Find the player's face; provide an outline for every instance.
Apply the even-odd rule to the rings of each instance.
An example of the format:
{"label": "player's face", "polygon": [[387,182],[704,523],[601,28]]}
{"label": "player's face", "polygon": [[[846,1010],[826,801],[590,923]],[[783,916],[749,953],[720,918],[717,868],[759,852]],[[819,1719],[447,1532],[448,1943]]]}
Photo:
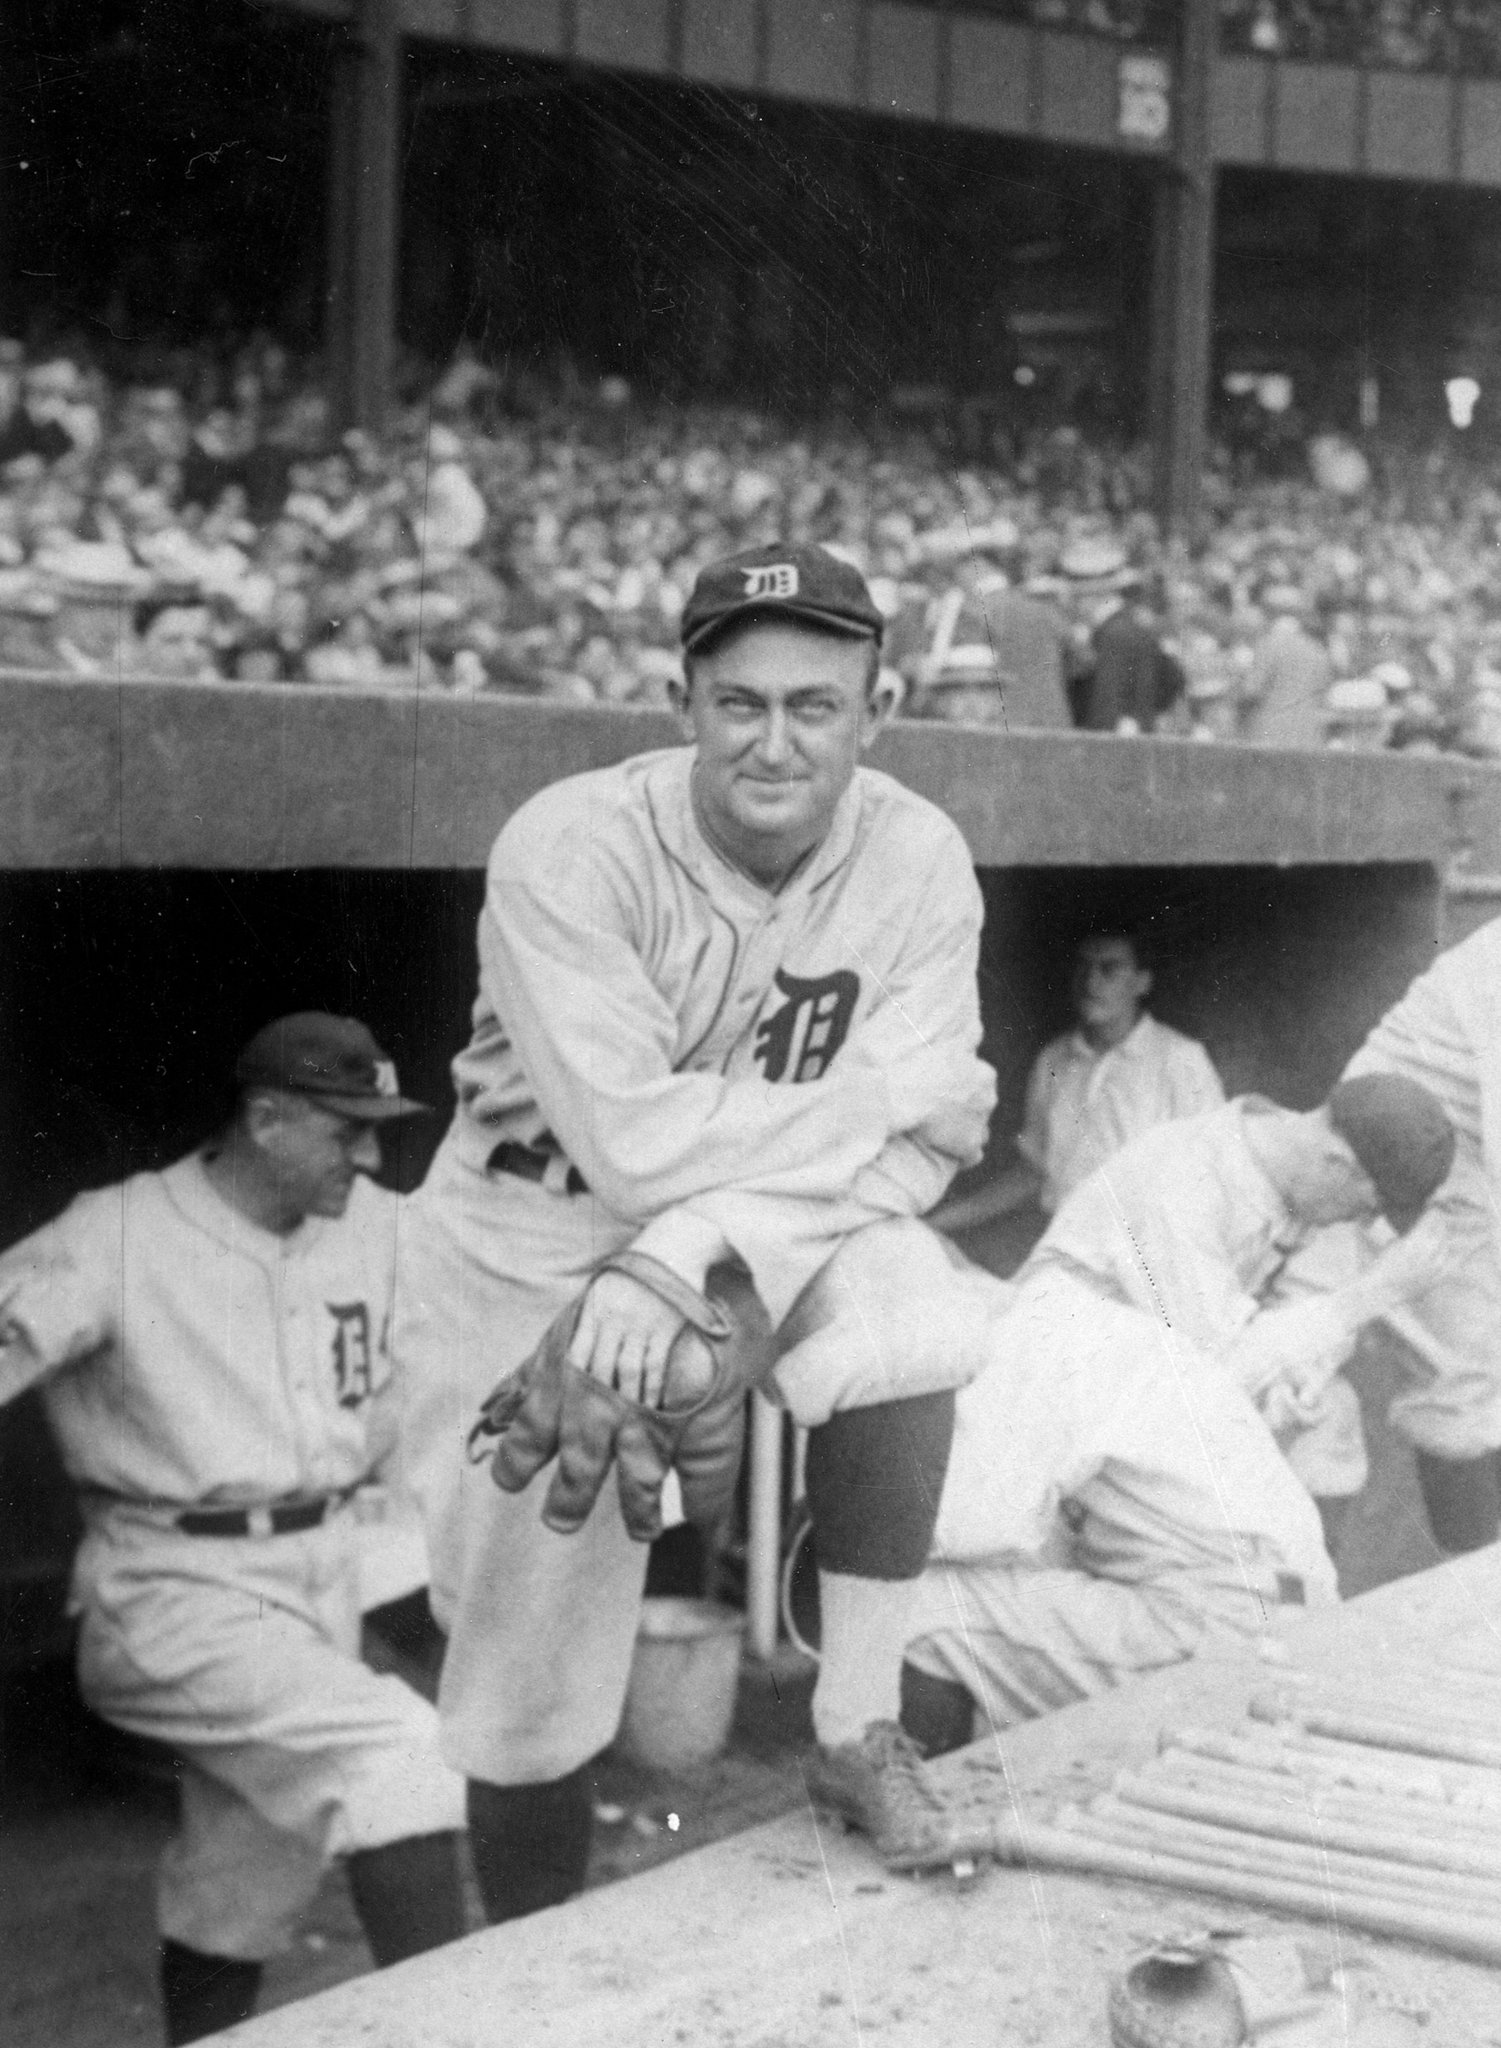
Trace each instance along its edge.
{"label": "player's face", "polygon": [[1074,975],[1074,991],[1079,1022],[1091,1033],[1109,1038],[1124,1036],[1136,1022],[1151,984],[1151,974],[1139,966],[1130,941],[1124,937],[1102,937],[1085,941],[1078,954]]}
{"label": "player's face", "polygon": [[826,834],[862,752],[884,721],[887,709],[884,692],[869,690],[871,642],[811,632],[776,619],[757,623],[717,645],[695,662],[691,690],[678,703],[686,734],[696,743],[695,796],[709,831],[732,857],[762,879],[777,880]]}
{"label": "player's face", "polygon": [[305,1098],[291,1097],[283,1101],[282,1113],[260,1139],[271,1160],[280,1191],[289,1209],[304,1215],[336,1218],[344,1214],[357,1173],[375,1174],[380,1168],[380,1148],[375,1124],[347,1116]]}

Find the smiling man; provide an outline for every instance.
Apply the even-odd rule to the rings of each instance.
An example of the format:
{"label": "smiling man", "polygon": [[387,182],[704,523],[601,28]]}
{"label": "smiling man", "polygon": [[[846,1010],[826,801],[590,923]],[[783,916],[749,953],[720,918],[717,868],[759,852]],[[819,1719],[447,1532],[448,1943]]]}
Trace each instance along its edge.
{"label": "smiling man", "polygon": [[178,1758],[181,1814],[160,1878],[161,1980],[169,2042],[185,2043],[245,2019],[254,2006],[263,1961],[287,1945],[330,1860],[342,1857],[374,1960],[385,1966],[466,1931],[455,1836],[463,1821],[463,1785],[441,1762],[434,1709],[407,1686],[360,1663],[360,1525],[351,1498],[394,1449],[389,1336],[399,1198],[375,1185],[381,1126],[422,1109],[399,1094],[395,1069],[358,1021],[302,1012],[266,1025],[239,1055],[237,1109],[225,1130],[174,1166],[79,1196],[63,1215],[0,1258],[0,1405],[37,1384],[86,1523],[73,1577],[81,1691],[104,1720],[168,1746]]}
{"label": "smiling man", "polygon": [[[591,1828],[586,1764],[614,1736],[630,1668],[646,1561],[665,1471],[678,1469],[689,1514],[712,1523],[733,1498],[745,1387],[765,1383],[810,1430],[809,1481],[823,1564],[824,1659],[814,1710],[828,1800],[879,1836],[904,1826],[914,1769],[894,1726],[908,1598],[926,1559],[963,1364],[928,1359],[919,1372],[857,1340],[800,1367],[797,1336],[826,1311],[817,1276],[869,1226],[899,1220],[890,1259],[932,1276],[949,1268],[939,1241],[916,1223],[983,1143],[994,1078],[977,1056],[979,892],[961,835],[935,807],[859,761],[891,709],[878,669],[882,621],[858,572],[820,548],[786,546],[751,551],[704,569],[685,609],[679,714],[686,745],[561,782],[523,805],[496,841],[479,928],[480,987],[472,1042],[455,1064],[458,1112],[412,1213],[397,1349],[413,1376],[407,1439],[433,1549],[435,1610],[452,1632],[440,1699],[449,1758],[469,1776],[472,1838],[487,1912],[498,1920],[559,1901],[582,1884]],[[495,1476],[468,1459],[471,1432]]]}

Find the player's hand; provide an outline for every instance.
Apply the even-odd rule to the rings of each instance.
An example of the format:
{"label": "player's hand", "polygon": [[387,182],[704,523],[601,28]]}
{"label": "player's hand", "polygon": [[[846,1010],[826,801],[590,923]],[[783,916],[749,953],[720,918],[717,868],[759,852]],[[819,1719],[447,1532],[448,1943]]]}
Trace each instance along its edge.
{"label": "player's hand", "polygon": [[699,1333],[688,1328],[680,1312],[627,1274],[606,1272],[590,1285],[568,1355],[569,1364],[614,1388],[625,1398],[647,1407],[661,1406],[665,1395],[674,1407],[690,1405],[706,1391],[714,1369],[713,1355]]}
{"label": "player's hand", "polygon": [[1307,1429],[1322,1419],[1325,1412],[1327,1387],[1339,1368],[1337,1361],[1313,1361],[1288,1368],[1263,1391],[1257,1404],[1264,1420],[1278,1440],[1295,1430]]}

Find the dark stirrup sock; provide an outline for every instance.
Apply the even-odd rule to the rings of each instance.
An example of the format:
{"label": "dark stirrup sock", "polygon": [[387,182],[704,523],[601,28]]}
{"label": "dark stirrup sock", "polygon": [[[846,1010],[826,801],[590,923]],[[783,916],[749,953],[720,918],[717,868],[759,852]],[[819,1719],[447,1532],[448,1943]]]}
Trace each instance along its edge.
{"label": "dark stirrup sock", "polygon": [[901,1699],[900,1726],[927,1759],[939,1756],[970,1743],[974,1735],[975,1704],[967,1688],[955,1680],[935,1676],[905,1661],[900,1672]]}
{"label": "dark stirrup sock", "polygon": [[347,1855],[346,1866],[355,1909],[376,1965],[382,1968],[460,1938],[466,1930],[456,1832],[440,1832],[407,1838]]}
{"label": "dark stirrup sock", "polygon": [[165,1938],[160,1949],[160,1979],[167,2042],[174,2048],[222,2031],[252,2017],[263,1971],[260,1963],[209,1954]]}
{"label": "dark stirrup sock", "polygon": [[1432,1533],[1440,1549],[1451,1555],[1472,1551],[1494,1542],[1501,1531],[1501,1459],[1494,1452],[1464,1460],[1447,1460],[1421,1450],[1415,1453],[1418,1477]]}
{"label": "dark stirrup sock", "polygon": [[950,1391],[839,1411],[808,1434],[806,1487],[821,1570],[869,1579],[900,1580],[916,1578],[926,1565],[954,1431],[955,1397]]}
{"label": "dark stirrup sock", "polygon": [[584,1888],[593,1826],[592,1790],[587,1765],[563,1778],[541,1783],[504,1786],[470,1779],[467,1797],[471,1850],[487,1921],[494,1925],[564,1902]]}

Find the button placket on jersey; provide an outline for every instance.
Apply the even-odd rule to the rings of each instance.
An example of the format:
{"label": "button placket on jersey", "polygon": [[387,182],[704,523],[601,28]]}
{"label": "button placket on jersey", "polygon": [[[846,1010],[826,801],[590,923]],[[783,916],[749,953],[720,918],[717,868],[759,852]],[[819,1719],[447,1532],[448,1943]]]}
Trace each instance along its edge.
{"label": "button placket on jersey", "polygon": [[300,1246],[284,1245],[280,1248],[276,1281],[278,1296],[277,1332],[283,1380],[293,1418],[300,1482],[311,1491],[326,1489],[333,1483],[332,1466],[328,1454],[336,1416],[331,1390],[318,1384],[318,1321],[308,1257]]}
{"label": "button placket on jersey", "polygon": [[780,954],[782,907],[779,903],[761,910],[752,929],[745,935],[737,991],[732,1005],[738,1022],[736,1042],[740,1041],[771,992],[776,968],[781,965]]}

